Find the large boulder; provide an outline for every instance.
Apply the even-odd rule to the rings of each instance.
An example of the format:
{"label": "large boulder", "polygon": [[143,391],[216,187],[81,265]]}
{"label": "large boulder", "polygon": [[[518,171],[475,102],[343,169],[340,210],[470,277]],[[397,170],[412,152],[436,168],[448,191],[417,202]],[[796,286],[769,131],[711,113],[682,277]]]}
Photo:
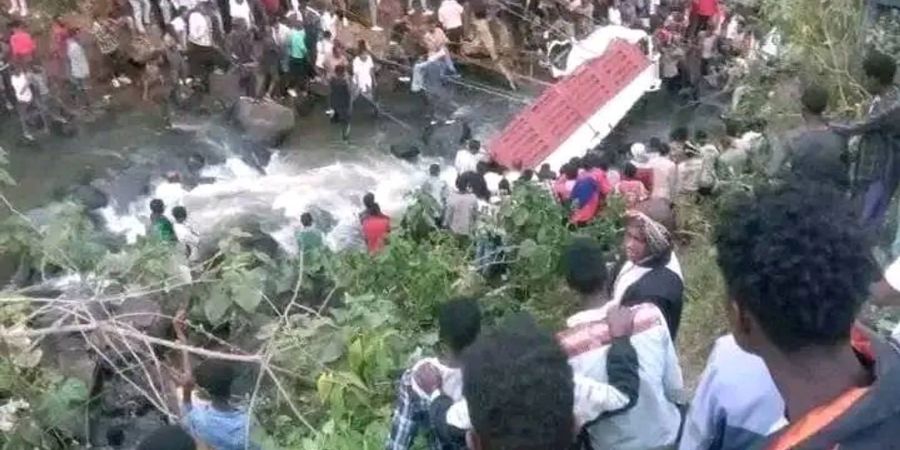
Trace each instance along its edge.
{"label": "large boulder", "polygon": [[425,145],[421,152],[426,156],[434,156],[446,158],[453,158],[458,150],[472,137],[472,131],[466,120],[457,120],[451,123],[439,123],[426,129],[424,136]]}
{"label": "large boulder", "polygon": [[92,210],[102,208],[108,205],[109,199],[106,193],[96,187],[89,185],[79,185],[70,189],[69,193],[72,199],[78,203],[82,204],[88,210]]}
{"label": "large boulder", "polygon": [[271,101],[258,101],[252,98],[242,97],[237,101],[234,112],[234,117],[236,121],[245,132],[249,139],[270,145],[276,145],[295,127],[295,115],[291,109]]}

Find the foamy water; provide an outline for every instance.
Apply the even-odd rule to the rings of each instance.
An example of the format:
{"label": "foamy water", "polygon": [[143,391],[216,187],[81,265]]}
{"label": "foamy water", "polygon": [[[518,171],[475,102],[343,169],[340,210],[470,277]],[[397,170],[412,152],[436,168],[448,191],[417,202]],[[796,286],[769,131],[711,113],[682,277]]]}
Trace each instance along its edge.
{"label": "foamy water", "polygon": [[[361,199],[366,192],[373,192],[382,209],[391,216],[399,217],[405,208],[407,194],[422,184],[427,176],[428,165],[439,161],[435,159],[424,159],[411,163],[383,154],[370,154],[353,161],[340,161],[310,169],[298,169],[285,160],[280,153],[275,153],[263,174],[236,158],[228,158],[224,164],[205,168],[201,175],[215,179],[214,183],[201,185],[189,191],[178,192],[165,182],[161,178],[155,181],[152,191],[165,194],[159,195],[168,207],[183,203],[188,212],[189,220],[201,236],[237,217],[249,214],[264,218],[275,227],[267,231],[289,252],[295,252],[294,232],[300,225],[300,216],[313,206],[332,214],[337,224],[328,236],[328,244],[335,249],[343,248],[359,228],[358,215],[362,208]],[[100,210],[110,231],[124,235],[130,243],[146,233],[151,195],[135,200],[120,212],[114,203]],[[447,167],[442,177],[448,180],[455,179],[455,170]]]}

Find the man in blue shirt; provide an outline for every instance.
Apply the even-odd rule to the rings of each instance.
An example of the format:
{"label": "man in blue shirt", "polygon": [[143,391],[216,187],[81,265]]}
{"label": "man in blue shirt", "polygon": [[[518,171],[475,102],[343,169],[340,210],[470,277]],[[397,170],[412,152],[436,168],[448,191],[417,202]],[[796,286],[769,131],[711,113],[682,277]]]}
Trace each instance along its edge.
{"label": "man in blue shirt", "polygon": [[[249,441],[250,418],[246,409],[231,404],[231,386],[236,374],[234,365],[228,361],[209,359],[200,364],[183,387],[183,410],[182,423],[191,435],[212,450],[233,450],[256,449],[259,448]],[[192,397],[194,381],[207,393],[210,400],[209,404],[194,404]],[[186,342],[183,320],[176,320],[174,326],[179,342]],[[183,356],[185,370],[191,370],[186,352]],[[182,317],[184,313],[179,313],[178,317]]]}

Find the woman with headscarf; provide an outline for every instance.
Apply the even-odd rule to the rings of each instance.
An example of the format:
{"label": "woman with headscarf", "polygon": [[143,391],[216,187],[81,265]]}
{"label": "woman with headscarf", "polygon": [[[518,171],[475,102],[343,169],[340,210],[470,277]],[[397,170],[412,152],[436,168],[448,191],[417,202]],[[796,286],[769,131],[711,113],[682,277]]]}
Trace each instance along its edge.
{"label": "woman with headscarf", "polygon": [[682,311],[684,284],[680,265],[674,253],[671,235],[666,227],[643,212],[630,210],[626,214],[627,222],[624,241],[624,247],[627,259],[616,279],[613,288],[613,302],[625,306],[633,306],[643,303],[652,303],[662,311],[673,339],[677,336]]}

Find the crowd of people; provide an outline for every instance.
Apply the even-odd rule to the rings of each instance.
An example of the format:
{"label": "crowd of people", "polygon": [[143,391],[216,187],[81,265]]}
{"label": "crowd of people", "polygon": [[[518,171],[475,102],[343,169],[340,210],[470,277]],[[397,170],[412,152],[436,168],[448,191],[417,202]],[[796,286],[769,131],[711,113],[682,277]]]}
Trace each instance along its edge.
{"label": "crowd of people", "polygon": [[[870,297],[879,305],[900,305],[900,259],[888,266],[881,278],[870,256],[873,239],[884,231],[886,216],[900,180],[900,89],[895,84],[896,62],[884,55],[866,57],[864,68],[875,98],[859,124],[829,123],[827,91],[807,85],[800,100],[805,124],[773,142],[773,157],[767,163],[773,182],[741,196],[725,207],[712,239],[727,289],[723,299],[731,333],[717,340],[693,398],[687,396],[676,345],[685,301],[685,277],[675,250],[675,206],[679,199],[701,200],[716,193],[726,173],[742,172],[751,156],[743,141],[712,137],[708,131],[675,128],[667,139],[652,138],[632,145],[620,156],[589,152],[558,167],[522,170],[513,182],[495,172],[479,141],[467,141],[452,163],[456,176],[451,187],[440,164],[431,166],[422,190],[437,204],[432,220],[464,244],[473,243],[479,258],[502,246],[498,231],[487,226],[500,201],[526,183],[546,188],[561,205],[561,217],[576,230],[601,215],[612,198],[619,197],[627,209],[621,261],[610,261],[597,241],[578,237],[564,250],[560,266],[582,309],[551,334],[525,314],[483,331],[482,306],[475,297],[443,302],[435,319],[444,354],[415,362],[399,379],[387,450],[411,450],[418,435],[426,435],[428,449],[890,449],[900,441],[900,393],[892,380],[900,371],[900,355],[895,345],[859,324],[860,310]],[[346,5],[327,5],[318,11],[299,1],[231,0],[222,3],[200,0],[117,1],[114,11],[95,17],[90,32],[118,85],[130,81],[126,76],[119,32],[142,36],[159,26],[165,51],[144,63],[145,96],[155,74],[173,88],[187,83],[208,89],[209,77],[217,69],[238,71],[245,96],[289,98],[304,96],[315,79],[329,86],[332,120],[342,126],[342,137],[349,136],[349,122],[356,100],[371,104],[374,114],[377,60],[364,40],[355,43],[351,53],[338,38],[347,17]],[[670,92],[696,98],[706,85],[724,85],[757,47],[757,36],[738,14],[726,15],[716,0],[695,0],[690,4],[654,0],[575,1],[549,6],[544,3],[477,5],[443,0],[434,17],[427,20],[420,51],[394,60],[411,70],[413,91],[424,91],[430,117],[438,119],[442,93],[436,86],[457,75],[454,56],[485,52],[515,88],[514,64],[503,42],[514,33],[495,26],[499,20],[523,36],[537,28],[571,40],[589,34],[596,24],[621,24],[650,31],[659,50],[661,76]],[[248,435],[250,416],[230,400],[234,370],[226,361],[208,360],[193,370],[183,391],[184,423],[151,433],[138,448],[143,450],[254,447]],[[20,21],[12,24],[8,48],[4,52],[4,90],[10,107],[18,111],[24,134],[31,137],[34,113],[46,128],[61,108],[38,59],[34,40]],[[69,99],[62,103],[88,106],[92,70],[79,29],[57,20],[53,42],[60,38],[52,56],[65,62]],[[159,198],[150,201],[149,236],[177,245],[189,261],[199,257],[199,238],[180,202]],[[372,255],[389,245],[392,222],[371,193],[362,197],[359,230],[366,248]],[[296,238],[300,254],[310,258],[326,242],[311,214],[304,212]],[[404,39],[412,26],[409,16],[392,25],[392,37]],[[195,404],[191,395],[194,381],[209,394],[209,404]],[[850,136],[860,136],[859,150],[854,156],[847,145]],[[182,316],[174,324],[178,340],[186,341]],[[377,1],[372,1],[370,26],[377,27]],[[420,3],[422,17],[434,16],[427,0]],[[892,256],[900,257],[900,226]],[[18,12],[28,9],[23,0],[13,4]]]}
{"label": "crowd of people", "polygon": [[[410,3],[410,12],[390,24],[387,48],[376,55],[352,20],[366,22],[376,28],[378,0],[370,1],[375,11],[369,19],[358,16],[342,1],[270,0],[111,0],[92,5],[89,25],[67,16],[54,18],[48,36],[31,36],[26,15],[9,23],[7,37],[0,48],[3,94],[8,109],[17,111],[25,137],[30,140],[38,130],[47,131],[53,123],[66,123],[108,96],[100,81],[108,81],[115,88],[138,83],[144,100],[160,104],[166,117],[191,94],[210,92],[212,73],[224,74],[237,80],[237,95],[274,100],[294,106],[298,98],[305,98],[315,83],[328,90],[328,112],[347,138],[352,112],[359,99],[378,114],[377,94],[379,73],[410,84],[410,90],[423,100],[426,115],[433,124],[450,118],[455,107],[447,86],[458,74],[453,58],[489,58],[488,67],[502,74],[514,90],[521,75],[516,67],[551,40],[578,40],[602,25],[620,25],[647,30],[661,54],[660,75],[673,92],[695,97],[705,84],[719,87],[759,49],[754,32],[737,13],[728,12],[715,0],[704,0],[689,4],[680,0],[579,0],[565,4],[546,1],[520,3],[443,0],[434,8],[424,0],[419,11]],[[14,12],[28,11],[23,0],[12,4]],[[50,51],[38,51],[44,38]]]}
{"label": "crowd of people", "polygon": [[[890,448],[900,440],[900,399],[893,380],[900,369],[900,352],[894,342],[861,325],[860,314],[868,299],[879,305],[900,306],[900,258],[879,275],[872,254],[872,240],[883,228],[884,211],[877,215],[878,195],[894,197],[899,104],[894,83],[895,61],[875,52],[863,64],[875,96],[868,118],[852,125],[827,121],[828,93],[812,84],[801,93],[805,123],[776,142],[770,181],[727,202],[712,237],[726,289],[725,310],[731,333],[717,339],[693,397],[688,397],[676,346],[685,303],[685,276],[675,250],[676,198],[683,195],[698,201],[714,193],[723,162],[716,145],[702,132],[674,129],[668,143],[655,139],[630,147],[630,158],[614,167],[600,154],[591,152],[560,167],[558,174],[548,166],[522,171],[512,184],[502,177],[494,188],[486,179],[493,175],[479,141],[470,141],[453,161],[457,175],[454,189],[441,178],[441,165],[433,165],[421,190],[439,204],[434,223],[479,248],[479,217],[489,216],[498,201],[528,183],[545,188],[565,206],[561,211],[574,229],[602,213],[605,202],[617,194],[627,206],[621,262],[612,261],[596,240],[575,238],[561,254],[565,281],[582,308],[552,335],[526,315],[510,317],[494,329],[482,331],[482,306],[477,298],[454,298],[440,305],[435,322],[444,353],[415,362],[398,380],[396,404],[385,449],[410,450],[421,434],[434,449],[749,449],[853,449]],[[192,448],[199,441],[218,449],[244,448],[247,413],[227,403],[228,368],[217,367],[212,380],[198,374],[197,382],[207,384],[214,401],[206,410],[189,409],[184,428],[167,428],[148,438],[145,449],[171,448],[175,434]],[[369,251],[376,254],[388,244],[391,223],[371,194],[365,195],[359,223]],[[305,214],[297,239],[302,252],[324,245],[310,215]],[[861,147],[854,159],[848,155],[847,136],[861,134]],[[158,235],[180,234],[162,220]]]}
{"label": "crowd of people", "polygon": [[[685,297],[683,276],[672,238],[673,211],[666,202],[649,200],[628,211],[623,252],[626,260],[614,277],[602,247],[591,238],[576,238],[563,252],[564,277],[582,307],[554,336],[543,329],[528,315],[514,315],[488,331],[483,325],[482,306],[476,298],[456,298],[441,304],[435,321],[444,353],[415,362],[400,378],[387,449],[412,449],[418,435],[427,436],[427,448],[499,450],[506,449],[775,449],[891,448],[900,439],[897,378],[900,362],[898,347],[859,324],[859,314],[871,291],[879,302],[897,305],[900,297],[895,273],[871,286],[874,271],[866,229],[859,226],[859,208],[834,186],[800,179],[763,186],[728,205],[713,237],[727,290],[723,301],[731,333],[717,341],[693,398],[687,398],[676,345]],[[248,413],[229,399],[233,370],[225,361],[208,360],[195,369],[193,380],[210,394],[210,404],[194,405],[186,388],[184,426],[166,426],[146,438],[139,449],[239,449],[248,444]],[[176,332],[184,339],[183,323],[176,318]]]}

